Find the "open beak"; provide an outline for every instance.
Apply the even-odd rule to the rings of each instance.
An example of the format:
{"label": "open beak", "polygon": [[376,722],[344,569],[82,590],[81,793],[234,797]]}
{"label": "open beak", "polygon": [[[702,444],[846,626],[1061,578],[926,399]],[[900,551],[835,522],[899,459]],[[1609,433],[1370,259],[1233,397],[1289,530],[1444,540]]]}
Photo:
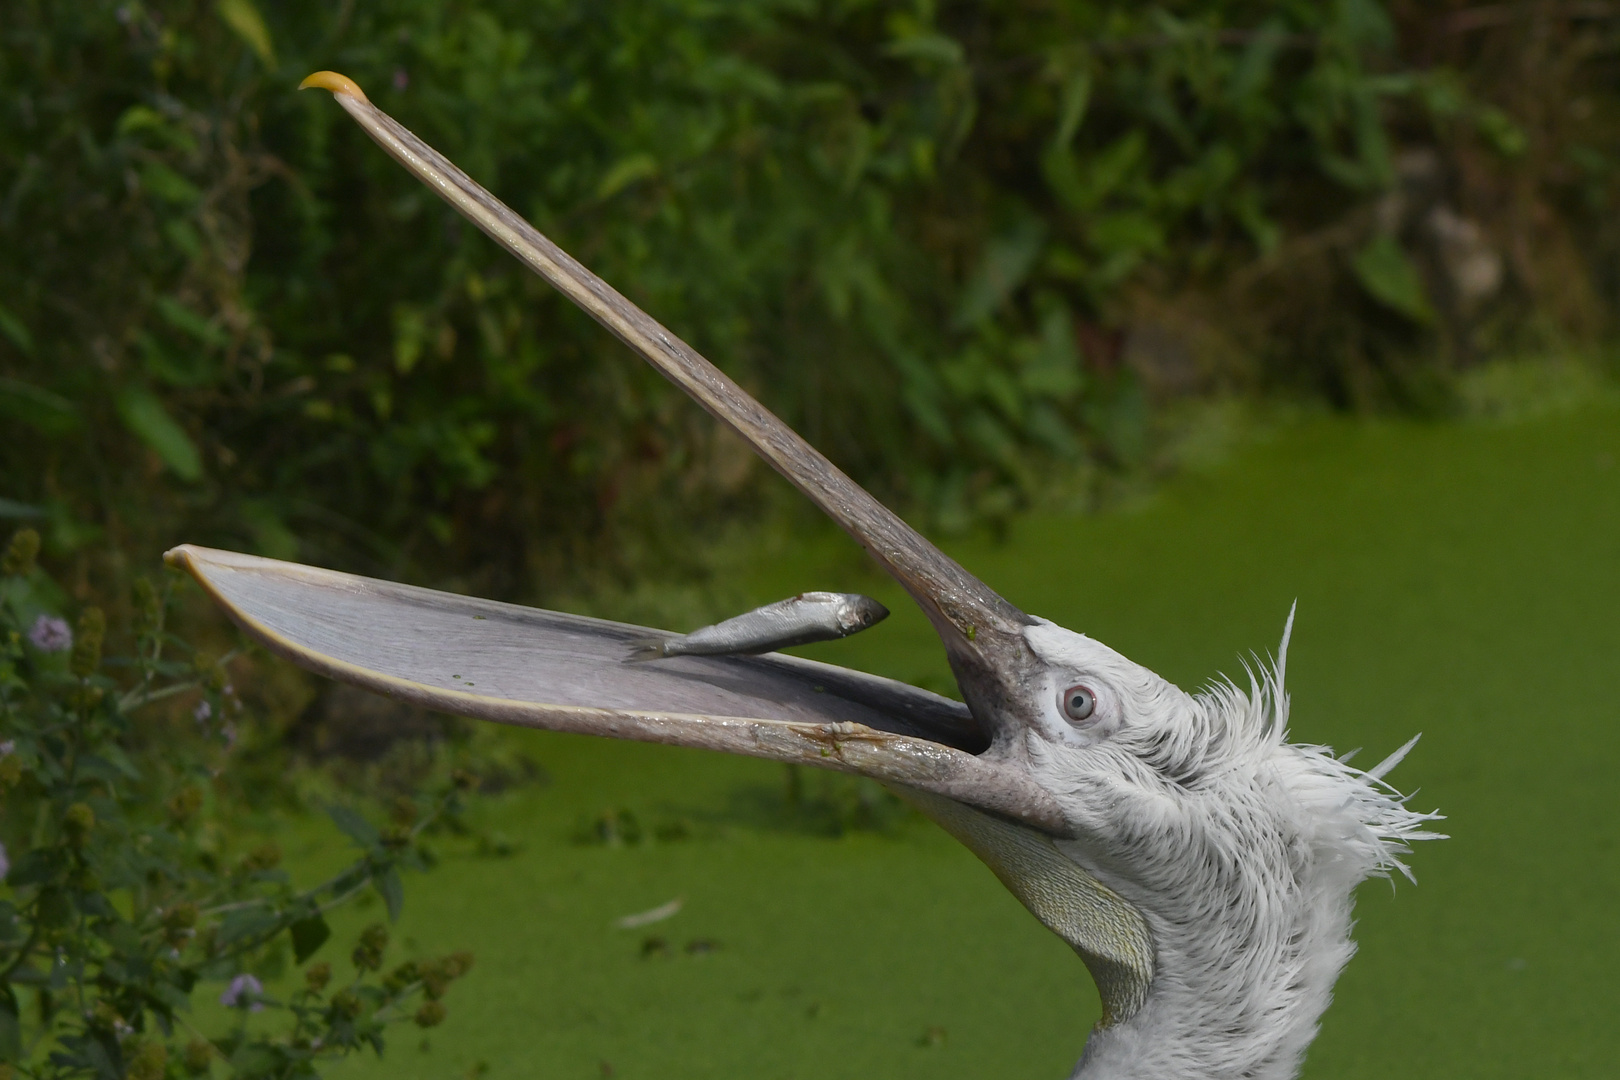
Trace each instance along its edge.
{"label": "open beak", "polygon": [[165,554],[167,563],[192,575],[245,633],[274,653],[322,675],[421,707],[501,723],[714,750],[848,772],[1053,831],[1062,826],[1055,800],[1016,764],[982,754],[983,736],[965,706],[908,684],[783,654],[675,657],[651,665],[626,662],[630,644],[655,632],[647,628],[485,600],[228,551],[181,545]]}
{"label": "open beak", "polygon": [[584,267],[371,102],[350,79],[322,71],[302,84],[327,89],[378,144],[472,222],[534,270],[733,430],[856,540],[918,603],[943,640],[967,707],[903,684],[786,656],[678,658],[651,665],[624,664],[628,643],[650,631],[185,545],[168,553],[169,562],[190,572],[248,634],[275,652],[319,673],[430,708],[503,722],[723,750],[850,771],[1054,832],[1062,825],[1056,802],[998,737],[1017,731],[1017,702],[1034,660],[1022,636],[1030,620],[890,511],[702,356]]}

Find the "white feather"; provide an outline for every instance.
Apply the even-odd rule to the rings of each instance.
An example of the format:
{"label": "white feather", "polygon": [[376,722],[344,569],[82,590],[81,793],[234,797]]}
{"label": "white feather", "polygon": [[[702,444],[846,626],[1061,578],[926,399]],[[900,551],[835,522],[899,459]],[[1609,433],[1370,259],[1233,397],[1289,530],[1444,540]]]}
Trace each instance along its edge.
{"label": "white feather", "polygon": [[1192,696],[1095,641],[1045,622],[1025,635],[1058,686],[1071,678],[1094,688],[1101,712],[1086,740],[1031,740],[1032,770],[1063,802],[1075,834],[1058,847],[1144,914],[1155,942],[1156,972],[1145,1006],[1127,1021],[1093,1032],[1075,1075],[1090,1080],[1143,1077],[1159,1080],[1206,1080],[1215,1076],[1286,1080],[1295,1076],[1338,975],[1353,953],[1351,913],[1354,887],[1370,876],[1411,875],[1403,860],[1411,843],[1437,837],[1425,827],[1439,815],[1412,811],[1384,778],[1415,744],[1415,738],[1372,770],[1359,770],[1324,746],[1289,743],[1285,661],[1293,624],[1292,610],[1274,664],[1249,668],[1246,689],[1225,678]]}

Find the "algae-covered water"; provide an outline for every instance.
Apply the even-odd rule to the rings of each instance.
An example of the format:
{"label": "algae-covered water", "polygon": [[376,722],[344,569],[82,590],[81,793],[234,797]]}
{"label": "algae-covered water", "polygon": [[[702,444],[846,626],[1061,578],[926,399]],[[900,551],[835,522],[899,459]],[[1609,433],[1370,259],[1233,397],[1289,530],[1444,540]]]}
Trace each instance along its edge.
{"label": "algae-covered water", "polygon": [[[1620,408],[1603,404],[1514,424],[1305,423],[1246,449],[1221,466],[1179,477],[1143,504],[1102,515],[1024,519],[1001,543],[963,542],[951,552],[1020,607],[1085,631],[1190,688],[1276,645],[1290,603],[1300,604],[1289,668],[1294,738],[1382,755],[1421,730],[1425,738],[1392,779],[1447,815],[1449,839],[1413,853],[1419,884],[1369,882],[1358,899],[1360,953],[1347,970],[1307,1064],[1306,1077],[1611,1077],[1620,1055],[1620,692]],[[481,823],[521,843],[506,859],[453,854],[432,875],[412,880],[396,941],[417,952],[470,947],[479,964],[449,995],[450,1021],[428,1035],[400,1028],[384,1061],[344,1065],[340,1080],[487,1077],[1031,1078],[1067,1076],[1097,1013],[1097,998],[1078,959],[1032,920],[973,858],[923,820],[829,839],[759,810],[781,804],[782,766],[689,751],[516,731],[554,780],[483,803]],[[813,655],[937,685],[947,675],[929,631],[897,592],[865,574],[837,538],[816,535],[760,561],[746,587],[760,603],[806,588],[865,588],[897,611],[882,627]],[[628,809],[647,827],[687,821],[687,839],[614,847],[575,842],[580,819]],[[632,931],[613,920],[680,898],[678,915]]]}

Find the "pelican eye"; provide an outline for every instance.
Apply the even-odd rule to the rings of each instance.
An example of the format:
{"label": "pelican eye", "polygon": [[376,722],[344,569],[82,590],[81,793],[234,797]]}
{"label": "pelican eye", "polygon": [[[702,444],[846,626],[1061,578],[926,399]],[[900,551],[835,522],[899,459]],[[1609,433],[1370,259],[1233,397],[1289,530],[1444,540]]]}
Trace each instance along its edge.
{"label": "pelican eye", "polygon": [[1092,689],[1082,685],[1075,685],[1064,691],[1060,700],[1062,711],[1069,721],[1079,723],[1089,720],[1094,714],[1096,707],[1096,699]]}

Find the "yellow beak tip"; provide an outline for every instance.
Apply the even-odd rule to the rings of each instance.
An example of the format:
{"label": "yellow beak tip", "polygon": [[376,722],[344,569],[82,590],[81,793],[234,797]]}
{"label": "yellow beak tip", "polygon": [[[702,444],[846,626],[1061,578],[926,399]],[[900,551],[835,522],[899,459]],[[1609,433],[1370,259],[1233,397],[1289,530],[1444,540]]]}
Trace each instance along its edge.
{"label": "yellow beak tip", "polygon": [[369,100],[361,89],[350,77],[332,71],[318,71],[306,77],[299,85],[299,89],[316,88],[325,89],[335,94],[349,95],[363,102]]}

